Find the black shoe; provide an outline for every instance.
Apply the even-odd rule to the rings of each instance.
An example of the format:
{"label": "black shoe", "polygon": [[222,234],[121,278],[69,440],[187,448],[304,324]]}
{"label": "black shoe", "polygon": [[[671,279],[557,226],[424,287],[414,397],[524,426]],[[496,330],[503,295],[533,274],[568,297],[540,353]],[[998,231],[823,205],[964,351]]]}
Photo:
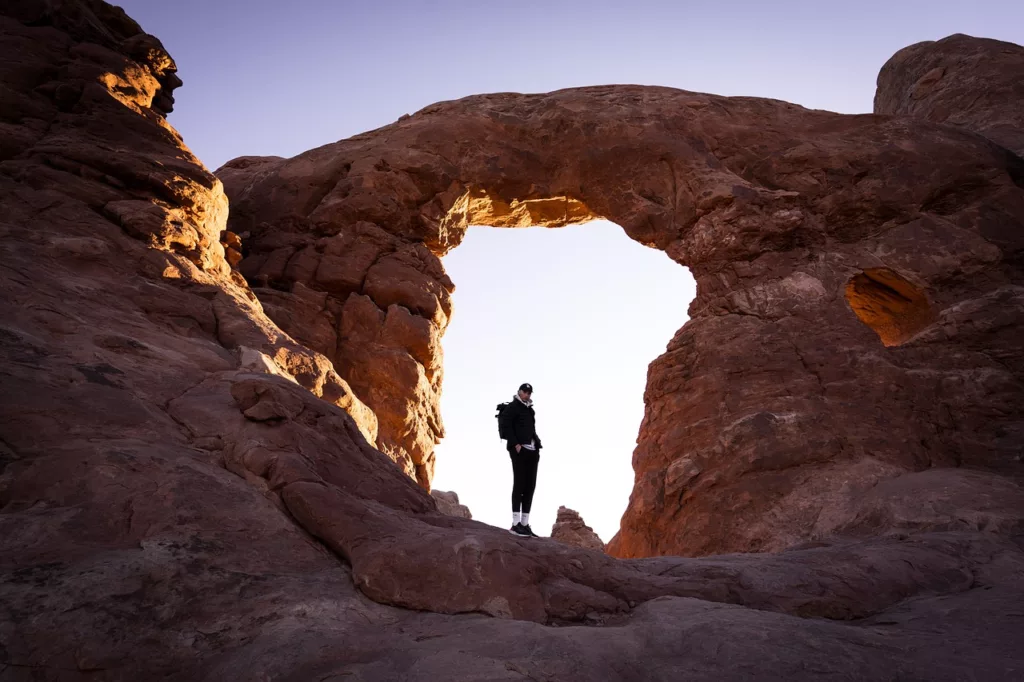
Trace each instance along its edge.
{"label": "black shoe", "polygon": [[532,537],[541,537],[534,533],[529,525],[522,526],[521,524],[522,531],[520,534],[525,536]]}
{"label": "black shoe", "polygon": [[524,537],[530,537],[531,535],[527,528],[520,523],[518,523],[510,528],[510,532],[516,535]]}

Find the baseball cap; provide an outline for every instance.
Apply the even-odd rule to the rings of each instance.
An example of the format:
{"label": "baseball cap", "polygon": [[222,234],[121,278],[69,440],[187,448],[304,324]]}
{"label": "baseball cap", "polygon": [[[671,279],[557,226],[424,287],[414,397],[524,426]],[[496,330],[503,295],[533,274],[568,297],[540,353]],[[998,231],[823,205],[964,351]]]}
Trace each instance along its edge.
{"label": "baseball cap", "polygon": [[533,388],[531,384],[527,383],[523,383],[519,388],[520,391],[523,391],[532,394],[533,390]]}

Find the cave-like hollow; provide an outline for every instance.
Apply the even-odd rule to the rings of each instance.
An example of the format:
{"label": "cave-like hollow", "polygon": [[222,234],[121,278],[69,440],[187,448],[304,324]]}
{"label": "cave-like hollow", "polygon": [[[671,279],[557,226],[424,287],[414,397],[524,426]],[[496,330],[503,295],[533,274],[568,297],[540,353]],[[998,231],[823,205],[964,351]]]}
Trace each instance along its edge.
{"label": "cave-like hollow", "polygon": [[845,288],[845,297],[850,307],[861,321],[877,333],[883,344],[888,347],[901,345],[931,324],[935,320],[935,315],[922,288],[912,283],[889,268],[870,268],[851,278]]}

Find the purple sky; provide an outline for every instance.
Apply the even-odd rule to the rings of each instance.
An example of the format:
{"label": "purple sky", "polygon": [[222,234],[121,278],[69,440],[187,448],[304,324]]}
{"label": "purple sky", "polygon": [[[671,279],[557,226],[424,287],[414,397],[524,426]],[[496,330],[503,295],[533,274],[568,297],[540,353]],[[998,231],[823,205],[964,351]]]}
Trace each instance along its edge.
{"label": "purple sky", "polygon": [[241,154],[290,155],[383,125],[437,101],[497,91],[543,92],[567,87],[611,83],[653,84],[718,94],[772,97],[812,107],[851,113],[870,111],[877,69],[900,47],[958,32],[1024,43],[1024,0],[871,0],[643,1],[474,1],[216,0],[131,0],[120,4],[148,31],[160,37],[176,61],[185,86],[178,91],[178,107],[170,119],[193,149],[212,169]]}
{"label": "purple sky", "polygon": [[[659,2],[546,1],[336,2],[316,1],[133,0],[122,5],[148,31],[160,37],[177,62],[183,82],[171,120],[194,152],[212,169],[241,154],[290,156],[391,122],[437,101],[497,91],[542,92],[574,86],[613,83],[653,84],[726,95],[764,96],[846,113],[870,112],[878,69],[898,48],[958,32],[1024,43],[1024,0],[751,1]],[[632,485],[631,455],[642,416],[646,368],[684,321],[694,290],[689,273],[658,253],[630,241],[615,225],[600,222],[558,231],[472,228],[464,244],[443,260],[458,289],[454,298],[455,314],[445,338],[445,379],[442,409],[449,435],[438,451],[436,487],[457,491],[480,521],[509,526],[510,466],[496,433],[492,410],[524,380],[533,383],[544,446],[532,524],[539,534],[548,534],[559,504],[577,509],[606,542],[616,531]],[[526,311],[520,330],[509,331],[507,310]]]}

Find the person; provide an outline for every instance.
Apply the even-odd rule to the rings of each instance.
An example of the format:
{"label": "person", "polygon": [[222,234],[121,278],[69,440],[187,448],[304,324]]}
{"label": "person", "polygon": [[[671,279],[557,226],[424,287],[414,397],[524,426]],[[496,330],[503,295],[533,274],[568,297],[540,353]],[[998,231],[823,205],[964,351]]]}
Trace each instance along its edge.
{"label": "person", "polygon": [[528,383],[523,383],[507,407],[501,413],[501,418],[504,423],[504,433],[508,434],[507,449],[512,463],[513,471],[512,505],[513,523],[510,532],[523,537],[538,537],[532,530],[529,522],[533,496],[535,491],[541,441],[536,432],[535,415],[532,398],[533,386]]}

